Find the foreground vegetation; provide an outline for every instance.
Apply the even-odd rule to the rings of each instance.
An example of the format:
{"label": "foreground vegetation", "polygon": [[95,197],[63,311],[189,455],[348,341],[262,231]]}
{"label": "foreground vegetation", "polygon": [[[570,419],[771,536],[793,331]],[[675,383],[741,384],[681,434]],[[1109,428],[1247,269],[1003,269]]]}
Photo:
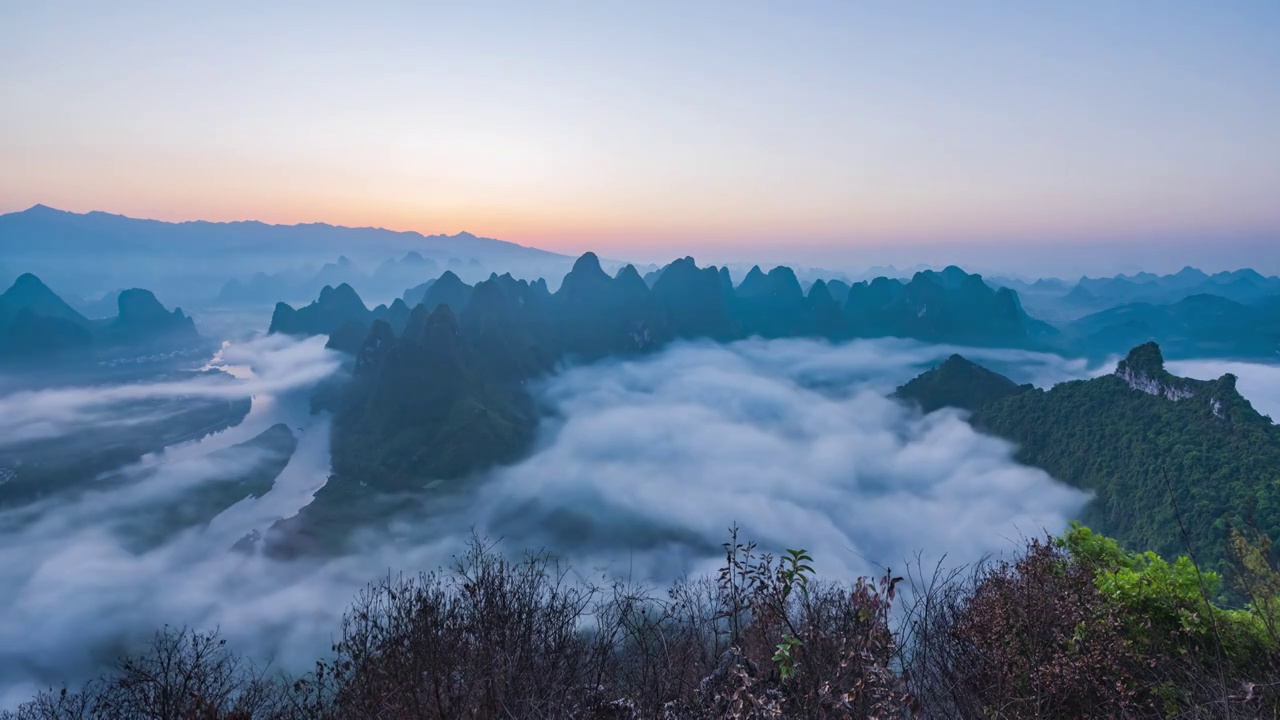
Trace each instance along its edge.
{"label": "foreground vegetation", "polygon": [[803,550],[789,550],[777,559],[731,537],[719,575],[680,582],[667,590],[576,583],[545,554],[512,562],[478,541],[450,572],[386,580],[362,592],[346,615],[333,653],[300,679],[274,675],[235,655],[216,634],[162,630],[144,653],[121,660],[114,672],[75,691],[47,691],[14,711],[0,713],[2,720],[82,720],[94,718],[312,719],[395,718],[1280,718],[1280,648],[1275,623],[1280,617],[1280,575],[1267,563],[1268,545],[1236,532],[1234,581],[1251,602],[1233,610],[1213,604],[1223,579],[1197,569],[1191,560],[1125,552],[1113,541],[1077,525],[1060,538],[1031,539],[1017,558],[952,572],[920,572],[840,583],[819,580]]}

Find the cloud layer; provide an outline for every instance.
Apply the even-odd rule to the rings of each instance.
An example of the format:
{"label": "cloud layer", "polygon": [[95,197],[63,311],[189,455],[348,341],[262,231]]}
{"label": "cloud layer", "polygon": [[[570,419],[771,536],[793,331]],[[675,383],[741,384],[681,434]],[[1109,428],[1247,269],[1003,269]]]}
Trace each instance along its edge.
{"label": "cloud layer", "polygon": [[[808,547],[824,571],[847,576],[872,572],[878,563],[899,566],[919,550],[932,558],[946,553],[960,563],[1012,548],[1009,538],[1059,530],[1087,499],[1038,470],[1015,464],[1010,444],[974,432],[958,412],[946,411],[924,416],[884,396],[897,385],[954,350],[895,341],[858,342],[840,345],[801,341],[748,341],[728,346],[685,344],[653,358],[577,368],[551,379],[541,394],[554,416],[541,448],[524,463],[503,471],[480,493],[481,528],[516,544],[550,547],[628,572],[667,578],[711,565],[731,523],[769,549]],[[1013,370],[1020,380],[1044,382],[1081,375],[1086,367],[1051,356],[1007,351],[965,351],[979,360]]]}
{"label": "cloud layer", "polygon": [[75,386],[14,392],[0,397],[0,447],[16,445],[34,440],[54,438],[111,424],[126,424],[155,418],[146,413],[146,401],[191,398],[231,399],[284,393],[313,385],[336,371],[340,363],[336,354],[323,351],[325,338],[317,337],[299,341],[280,335],[267,335],[242,344],[228,344],[219,353],[218,362],[236,372],[247,373],[247,377],[238,381],[224,376],[201,375],[175,381],[144,382],[98,386]]}
{"label": "cloud layer", "polygon": [[[46,683],[81,680],[162,624],[219,627],[236,649],[288,671],[305,671],[328,647],[341,614],[358,588],[388,572],[430,570],[448,561],[474,531],[501,540],[510,551],[544,547],[564,554],[583,573],[599,570],[658,582],[715,566],[719,544],[734,521],[766,550],[803,546],[815,554],[821,571],[846,577],[901,563],[918,552],[956,564],[1012,550],[1019,536],[1058,530],[1085,503],[1085,496],[1013,461],[1011,445],[973,432],[957,412],[946,410],[924,416],[884,397],[894,387],[958,349],[900,341],[866,341],[837,345],[806,341],[746,341],[727,346],[684,344],[647,358],[566,369],[534,390],[547,414],[536,449],[526,461],[473,480],[468,491],[428,499],[420,516],[376,524],[345,557],[280,562],[228,550],[244,534],[298,511],[324,481],[329,467],[328,418],[309,414],[305,390],[337,367],[321,343],[272,338],[226,347],[219,362],[253,368],[235,378],[110,389],[74,388],[0,397],[0,409],[42,419],[57,432],[77,432],[87,421],[77,419],[86,408],[111,421],[138,396],[254,396],[253,411],[239,427],[147,457],[125,472],[133,482],[117,491],[51,499],[39,507],[0,512],[0,707],[12,706]],[[207,527],[188,531],[147,552],[130,551],[116,530],[119,517],[149,511],[255,457],[213,456],[281,421],[293,431],[299,445],[269,494],[231,506]],[[1018,351],[960,351],[1022,382],[1050,383],[1097,373],[1082,362]],[[1267,384],[1271,368],[1235,367],[1246,395]]]}
{"label": "cloud layer", "polygon": [[[174,446],[117,471],[110,490],[89,491],[72,497],[56,497],[0,512],[0,707],[10,707],[41,684],[64,679],[77,682],[95,672],[126,645],[144,638],[160,624],[241,625],[249,631],[264,625],[255,621],[237,622],[238,604],[251,597],[263,603],[288,586],[287,574],[276,576],[255,560],[227,552],[234,542],[252,530],[263,530],[279,517],[294,514],[326,480],[328,469],[328,420],[308,413],[306,394],[298,392],[338,369],[338,359],[323,347],[323,338],[299,342],[281,337],[269,337],[226,347],[215,362],[239,377],[195,377],[183,381],[65,388],[15,393],[0,398],[0,422],[17,426],[23,421],[39,425],[41,439],[90,430],[98,423],[135,423],[138,399],[254,397],[253,409],[240,425],[197,441]],[[287,423],[299,444],[272,490],[260,499],[240,502],[219,515],[208,528],[185,531],[163,546],[147,552],[133,552],[121,528],[137,517],[149,522],[202,485],[253,470],[271,455],[260,447],[232,448],[279,422]]]}

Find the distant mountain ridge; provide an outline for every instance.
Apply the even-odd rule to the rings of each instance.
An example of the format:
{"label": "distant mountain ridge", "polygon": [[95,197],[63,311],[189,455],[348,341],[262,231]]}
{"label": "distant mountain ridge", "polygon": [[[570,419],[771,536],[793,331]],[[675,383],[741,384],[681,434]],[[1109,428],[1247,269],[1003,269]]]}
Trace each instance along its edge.
{"label": "distant mountain ridge", "polygon": [[[101,212],[73,213],[38,205],[28,210],[0,215],[0,255],[5,265],[34,271],[58,287],[81,296],[94,296],[123,287],[146,287],[189,306],[217,301],[221,304],[260,303],[268,307],[275,300],[311,297],[324,285],[348,282],[371,296],[390,298],[448,266],[474,283],[496,269],[533,277],[563,273],[573,259],[553,252],[465,232],[449,235],[317,224],[275,225],[257,221],[217,222],[202,221],[172,222],[133,218]],[[369,271],[341,268],[339,275],[313,281],[317,265],[344,255]],[[415,264],[415,254],[425,262]]]}
{"label": "distant mountain ridge", "polygon": [[1131,304],[1171,305],[1198,295],[1210,295],[1245,305],[1256,303],[1280,295],[1280,277],[1265,276],[1250,268],[1208,274],[1194,267],[1185,267],[1177,273],[1162,275],[1147,272],[1098,278],[1082,277],[1074,282],[1055,279],[1041,279],[1033,283],[1007,278],[992,278],[992,284],[1017,289],[1030,311],[1060,325],[1076,321],[1088,315]]}
{"label": "distant mountain ridge", "polygon": [[272,318],[270,331],[298,335],[329,334],[329,346],[350,353],[353,373],[348,383],[323,393],[317,404],[334,412],[332,445],[334,476],[297,518],[281,525],[267,539],[272,552],[292,553],[320,545],[376,512],[367,505],[388,493],[403,493],[454,480],[521,456],[532,444],[538,420],[527,384],[563,363],[648,353],[680,338],[730,341],[751,336],[841,339],[897,335],[943,342],[975,342],[1017,347],[1039,346],[1039,324],[1022,312],[1013,291],[997,291],[956,267],[941,274],[920,273],[910,281],[876,283],[873,298],[868,284],[855,285],[842,305],[821,280],[804,292],[790,268],[752,269],[737,286],[724,268],[698,266],[692,257],[677,259],[657,272],[650,287],[632,265],[609,276],[593,252],[579,257],[554,294],[543,281],[531,282],[495,274],[472,287],[449,272],[405,296],[422,295],[412,309],[404,298],[370,310],[350,286],[326,287],[315,301],[299,309],[280,302]]}
{"label": "distant mountain ridge", "polygon": [[1086,356],[1104,356],[1119,347],[1131,346],[1150,341],[1158,342],[1173,357],[1259,358],[1273,361],[1280,360],[1280,295],[1245,304],[1215,295],[1196,294],[1170,304],[1132,303],[1118,306],[1082,318],[1063,327],[1067,346]]}
{"label": "distant mountain ridge", "polygon": [[[356,378],[321,401],[335,413],[334,481],[293,526],[294,531],[317,519],[346,517],[366,494],[407,491],[423,483],[450,481],[527,451],[537,422],[524,384],[564,363],[650,352],[678,339],[729,341],[752,336],[842,339],[889,336],[960,345],[1027,348],[1075,354],[1073,347],[1108,352],[1141,346],[1148,334],[1169,336],[1168,328],[1138,324],[1129,332],[1091,336],[1083,325],[1061,332],[1027,314],[1016,291],[988,284],[982,277],[955,267],[917,272],[910,280],[879,278],[843,287],[820,280],[804,288],[789,267],[751,268],[737,284],[726,268],[699,266],[692,257],[681,258],[643,276],[631,265],[610,276],[592,252],[579,257],[554,293],[545,284],[495,274],[471,286],[449,271],[410,289],[392,305],[369,309],[350,286],[326,287],[315,301],[300,309],[281,303],[272,319],[272,332],[329,335],[329,346],[350,353]],[[975,422],[1002,428],[993,409],[1044,395],[954,355],[934,371],[900,388],[899,396],[918,402],[926,411],[953,405],[970,411]],[[1163,356],[1136,350],[1107,383],[1179,401],[1191,386],[1163,373]],[[1225,385],[1204,402],[1211,416],[1231,417],[1237,394]],[[1024,443],[1039,463],[1063,461],[1059,449],[1042,433]],[[420,454],[441,436],[490,438],[492,443],[454,443],[455,454]],[[1241,331],[1211,314],[1180,349],[1190,351],[1215,328]],[[1225,299],[1192,297],[1180,302],[1187,307],[1244,308]],[[444,416],[413,409],[432,396],[454,409]],[[1011,416],[1000,433],[1020,441],[1039,426],[1011,427],[1019,421]],[[440,337],[444,353],[437,358],[427,337]],[[437,368],[438,376],[419,374],[427,364]],[[447,389],[436,384],[439,377],[452,378]],[[1079,481],[1091,489],[1102,480]],[[1257,351],[1267,349],[1264,334]]]}
{"label": "distant mountain ridge", "polygon": [[1058,351],[1097,359],[1149,341],[1158,342],[1170,358],[1209,357],[1280,360],[1280,277],[1268,277],[1248,268],[1210,274],[1189,266],[1176,273],[1167,275],[1141,273],[1103,278],[1082,277],[1074,284],[1055,279],[1042,279],[1032,283],[1004,278],[990,280],[993,285],[1017,289],[1030,312],[1052,322],[1061,332]]}
{"label": "distant mountain ridge", "polygon": [[[908,282],[883,278],[851,285],[846,304],[846,312],[855,324],[855,334],[862,336],[897,335],[935,342],[949,342],[968,345],[1006,345],[1011,347],[1048,346],[1050,339],[1058,333],[1053,327],[1029,316],[1023,309],[1016,292],[1007,288],[992,289],[979,275],[966,273],[958,267],[950,266],[940,272],[920,271]],[[1015,346],[1008,343],[1009,338],[1021,338]]]}
{"label": "distant mountain ridge", "polygon": [[[244,280],[232,279],[225,283],[214,300],[215,304],[220,306],[273,304],[278,301],[298,299],[313,296],[326,286],[335,287],[345,284],[368,294],[384,297],[402,294],[406,302],[417,304],[426,288],[440,271],[441,264],[414,251],[410,251],[401,258],[384,260],[371,275],[364,272],[346,256],[340,256],[336,262],[327,263],[313,273],[300,270],[289,270],[271,274],[260,272]],[[490,273],[480,264],[445,262],[451,266],[462,265],[458,271],[465,273],[475,281],[484,280]],[[451,269],[445,272],[457,277],[455,270]],[[400,293],[406,286],[410,289]]]}
{"label": "distant mountain ridge", "polygon": [[[677,259],[655,274],[651,288],[630,264],[609,277],[595,253],[585,253],[575,263],[554,295],[541,280],[529,285],[555,325],[565,328],[555,340],[567,353],[597,356],[630,348],[632,329],[648,336],[650,346],[676,338],[704,337],[725,340],[751,336],[776,337],[816,336],[833,339],[893,336],[959,344],[1016,347],[1044,347],[1056,331],[1024,313],[1014,291],[990,288],[980,277],[951,266],[941,273],[922,272],[906,282],[884,278],[852,285],[841,303],[833,297],[826,282],[815,282],[806,294],[792,271],[783,265],[764,273],[757,265],[735,286],[726,270],[713,266],[699,267],[691,257]],[[423,303],[429,312],[441,304],[465,313],[473,295],[485,282],[511,282],[510,276],[493,275],[474,286],[464,283],[450,270],[438,277],[409,290],[391,306],[370,311],[350,285],[326,286],[316,301],[298,310],[285,303],[277,304],[270,331],[291,334],[330,334],[347,321],[391,320],[391,307],[405,306],[398,313]]]}
{"label": "distant mountain ridge", "polygon": [[[1074,281],[1051,277],[1038,278],[1033,282],[1016,278],[993,276],[989,279],[994,285],[1007,287],[1022,292],[1030,290],[1058,292],[1064,294],[1079,288],[1086,296],[1127,293],[1132,296],[1120,299],[1155,301],[1160,293],[1176,293],[1197,294],[1225,288],[1228,294],[1233,287],[1241,288],[1250,286],[1264,289],[1268,295],[1280,292],[1280,276],[1266,276],[1251,268],[1207,273],[1198,268],[1187,266],[1177,272],[1163,275],[1147,272],[1092,277],[1085,275]],[[1165,300],[1181,299],[1166,296]]]}
{"label": "distant mountain ridge", "polygon": [[337,226],[324,223],[272,224],[254,220],[221,222],[199,220],[176,222],[135,218],[98,211],[77,213],[36,205],[27,210],[0,215],[0,250],[9,255],[20,256],[19,250],[37,246],[44,252],[87,252],[96,255],[109,242],[112,250],[130,249],[143,250],[163,256],[173,254],[175,249],[189,250],[203,248],[219,252],[234,249],[254,251],[269,249],[299,250],[288,245],[302,241],[314,244],[309,250],[323,250],[331,246],[335,255],[348,250],[354,244],[390,252],[428,248],[456,255],[481,259],[496,253],[516,253],[539,259],[565,259],[562,255],[497,239],[481,237],[468,233],[427,235],[414,231],[396,231],[382,228]]}
{"label": "distant mountain ridge", "polygon": [[116,298],[118,313],[114,318],[90,320],[74,309],[33,274],[27,273],[18,277],[14,284],[0,296],[0,361],[8,363],[46,362],[53,360],[85,361],[94,358],[95,351],[129,348],[171,349],[189,347],[201,341],[193,320],[176,307],[172,312],[164,308],[150,291],[136,288],[121,291]]}

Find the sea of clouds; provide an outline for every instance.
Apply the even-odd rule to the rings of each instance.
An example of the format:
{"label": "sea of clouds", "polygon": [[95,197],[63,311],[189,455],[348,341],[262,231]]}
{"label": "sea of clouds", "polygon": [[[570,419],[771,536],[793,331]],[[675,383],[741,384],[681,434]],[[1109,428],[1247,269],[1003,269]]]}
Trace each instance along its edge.
{"label": "sea of clouds", "polygon": [[[690,342],[644,358],[566,368],[534,388],[545,415],[536,447],[525,461],[470,480],[468,489],[426,504],[430,520],[374,523],[343,557],[278,561],[230,550],[237,540],[297,512],[324,482],[329,468],[329,418],[308,412],[307,390],[339,369],[339,359],[318,338],[301,342],[273,336],[226,346],[216,361],[238,377],[16,392],[0,398],[0,438],[27,438],[91,432],[95,423],[126,422],[137,398],[253,396],[253,409],[242,425],[146,458],[123,471],[134,482],[110,492],[85,493],[0,512],[0,707],[10,707],[50,683],[82,681],[164,624],[221,630],[234,648],[286,671],[304,671],[329,647],[344,608],[359,589],[387,573],[429,571],[447,563],[475,533],[500,541],[506,550],[545,549],[562,555],[581,571],[659,583],[712,568],[731,524],[766,550],[807,547],[823,573],[849,578],[920,557],[956,565],[1015,551],[1022,538],[1060,530],[1088,497],[1014,461],[1012,445],[977,433],[952,409],[926,415],[886,397],[896,386],[956,351],[1018,380],[1043,386],[1107,371],[1057,356],[1008,350],[968,350],[887,339],[839,344],[794,340],[749,340],[726,346]],[[223,452],[278,422],[287,423],[299,443],[269,494],[237,503],[205,528],[193,529],[148,552],[130,551],[118,532],[118,518],[170,503],[186,489],[259,459]],[[1242,391],[1265,413],[1280,409],[1280,369],[1264,366],[1179,362],[1170,369],[1198,377],[1235,372]]]}
{"label": "sea of clouds", "polygon": [[[975,432],[956,410],[925,415],[887,397],[895,387],[956,349],[889,340],[833,344],[799,340],[750,340],[728,345],[685,343],[652,358],[579,367],[557,375],[540,392],[551,411],[540,447],[525,462],[497,473],[476,499],[482,530],[518,545],[551,548],[618,572],[663,579],[712,569],[732,524],[769,551],[804,546],[815,556],[820,571],[846,577],[873,572],[879,565],[899,566],[920,551],[935,559],[944,553],[959,563],[1016,547],[1018,538],[1059,530],[1087,499],[1039,470],[1016,464],[1010,444]],[[965,350],[966,354],[1025,381],[1043,384],[1088,373],[1084,364],[1026,352]]]}

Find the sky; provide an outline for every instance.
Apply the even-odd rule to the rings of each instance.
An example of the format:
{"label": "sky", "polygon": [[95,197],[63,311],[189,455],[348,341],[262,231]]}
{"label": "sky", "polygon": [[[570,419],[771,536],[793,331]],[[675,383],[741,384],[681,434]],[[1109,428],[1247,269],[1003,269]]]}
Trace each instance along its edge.
{"label": "sky", "polygon": [[1270,0],[1209,3],[1196,1],[954,2],[467,2],[75,2],[48,0],[0,3],[0,213],[43,204],[74,211],[105,210],[139,217],[371,225],[433,233],[466,231],[566,252],[594,251],[646,260],[705,250],[748,257],[789,252],[830,259],[878,248],[982,248],[990,256],[1048,248],[1137,248],[1136,259],[1194,246],[1234,257],[1275,261],[1280,241],[1280,3]]}

